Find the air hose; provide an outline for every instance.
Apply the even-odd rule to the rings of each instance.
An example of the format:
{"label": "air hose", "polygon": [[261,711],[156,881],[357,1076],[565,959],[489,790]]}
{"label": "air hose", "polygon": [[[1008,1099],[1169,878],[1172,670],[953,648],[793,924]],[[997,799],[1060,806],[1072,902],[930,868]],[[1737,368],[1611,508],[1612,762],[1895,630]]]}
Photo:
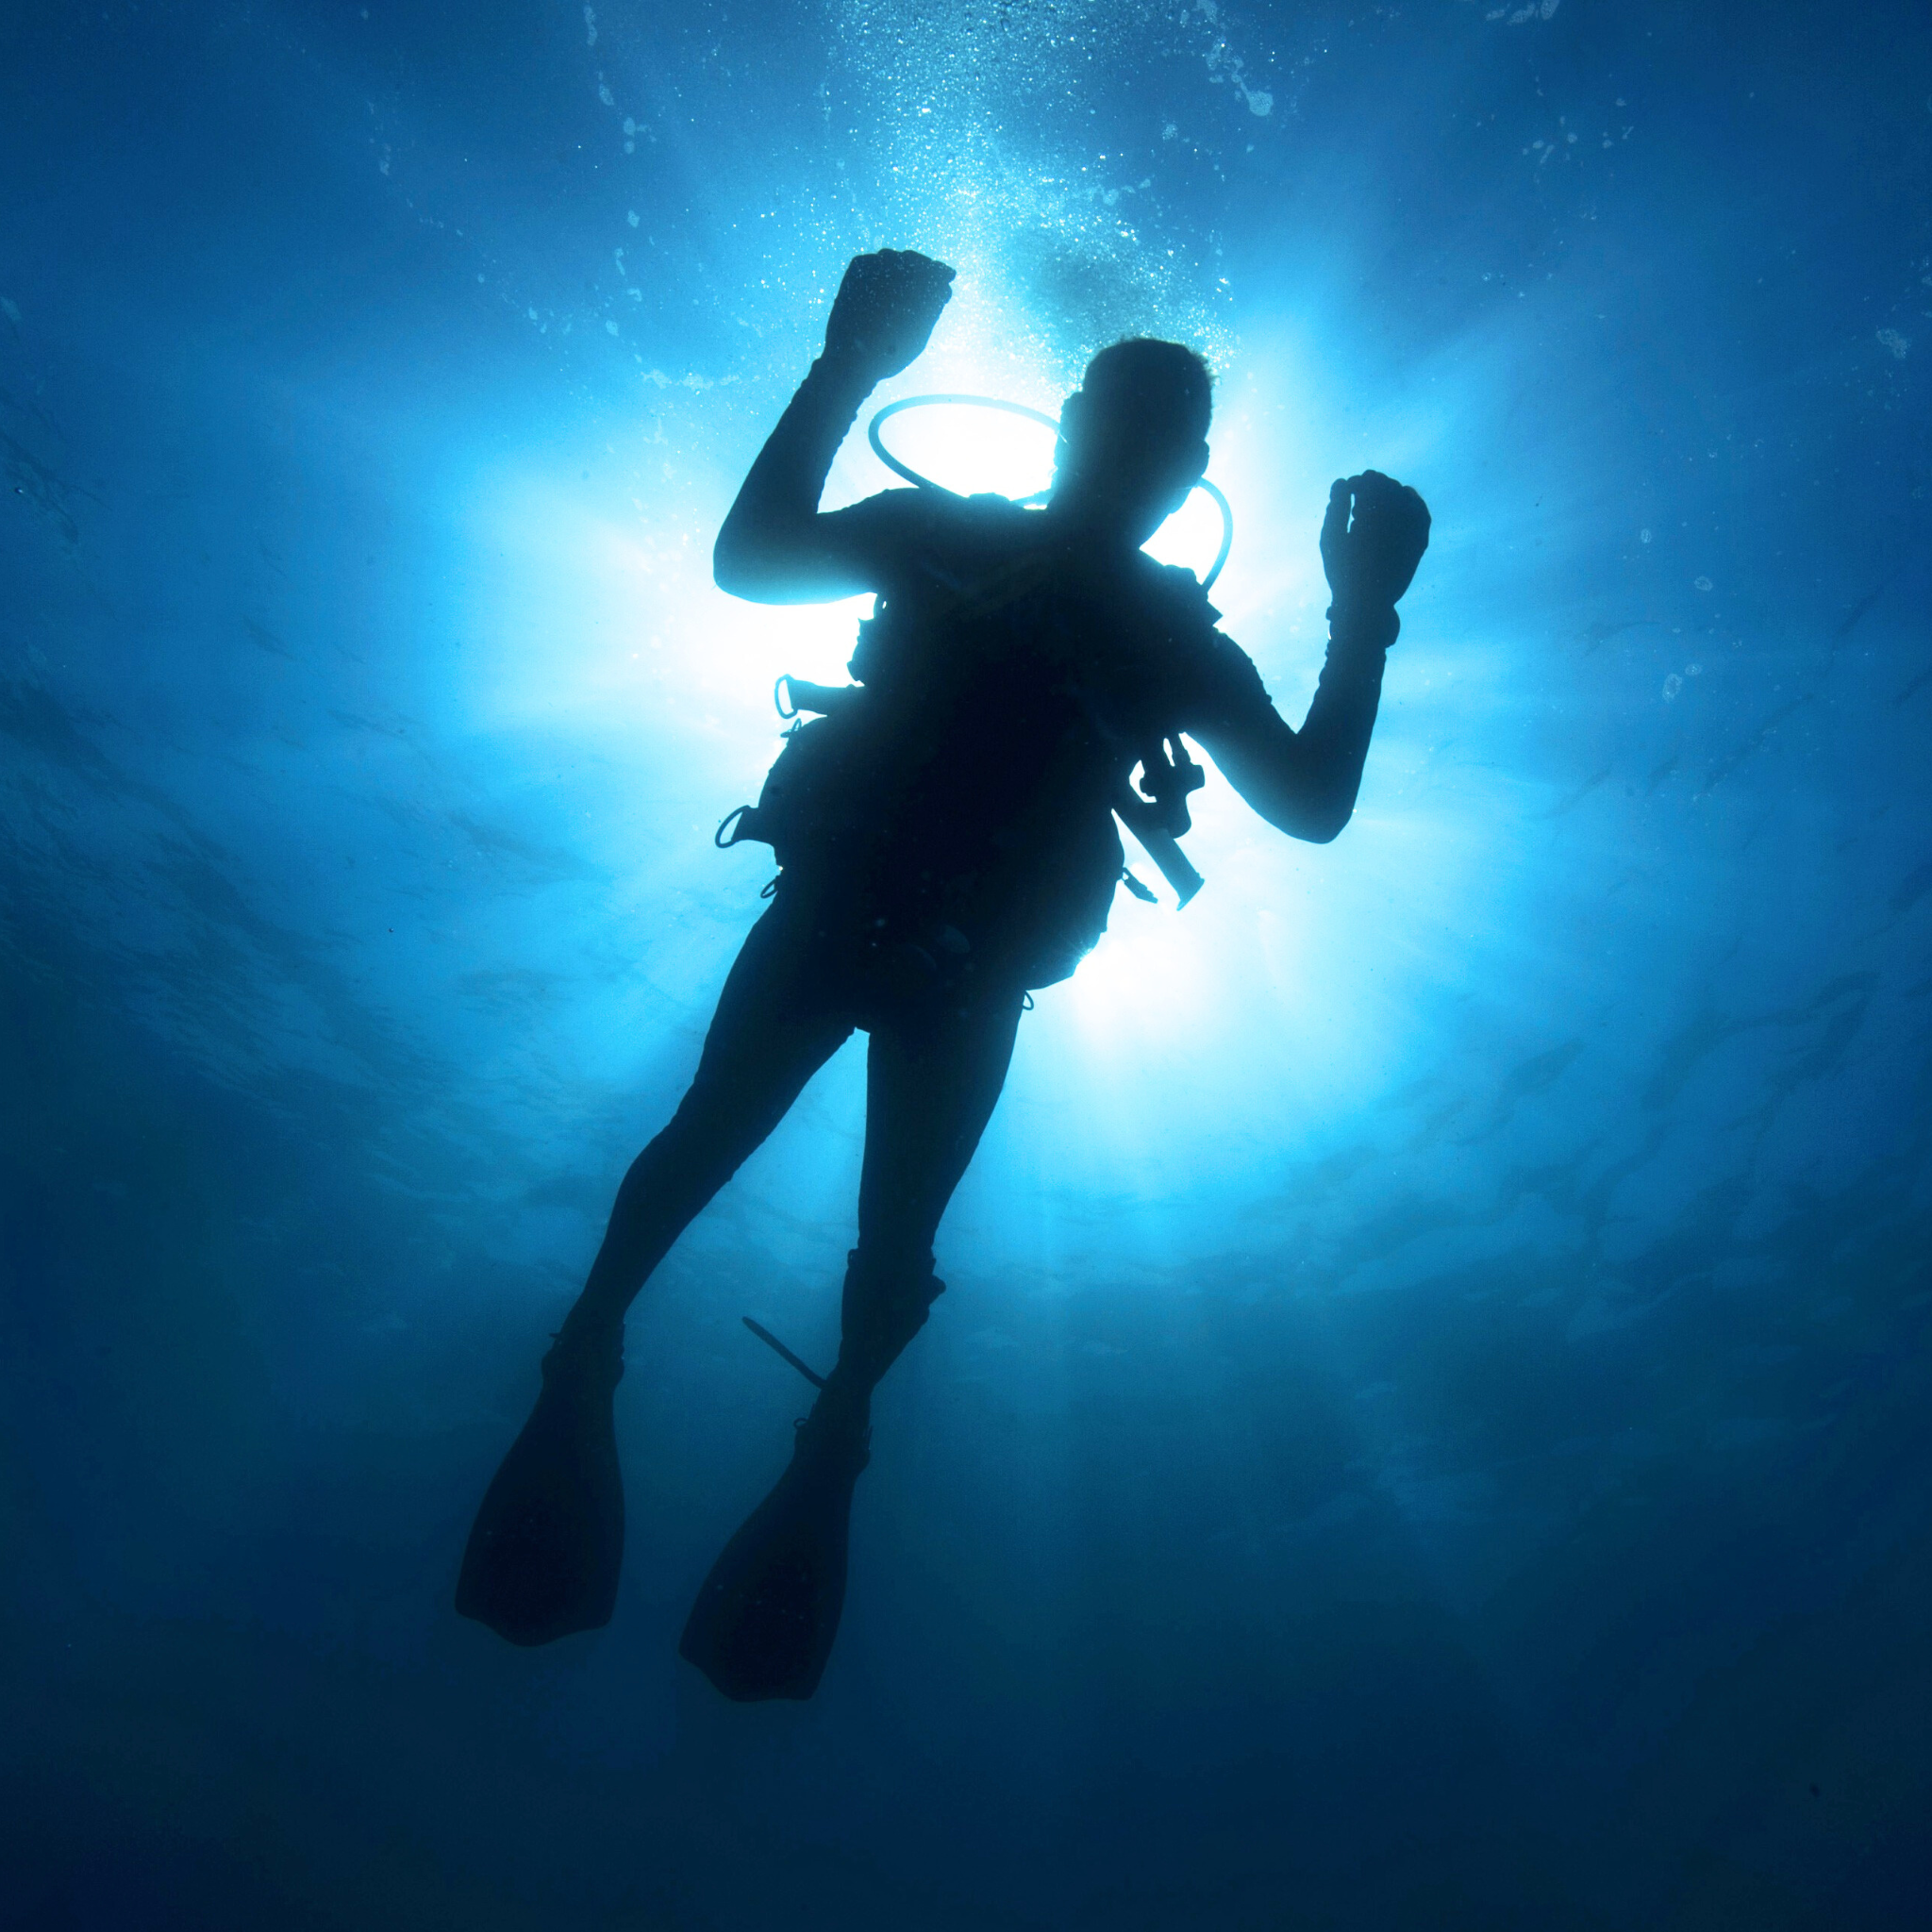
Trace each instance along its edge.
{"label": "air hose", "polygon": [[[887,449],[880,434],[882,425],[895,415],[917,408],[931,407],[969,407],[990,408],[1035,422],[1058,432],[1058,419],[1042,411],[999,398],[959,393],[937,393],[902,398],[888,404],[874,413],[868,426],[868,441],[874,454],[891,471],[915,486],[952,495],[958,494],[915,470]],[[1227,559],[1233,540],[1233,517],[1227,498],[1217,486],[1202,477],[1192,487],[1208,495],[1221,513],[1223,536],[1215,559],[1201,581],[1204,591],[1213,586]],[[1048,492],[1041,491],[1019,500],[1029,505],[1044,501]]]}

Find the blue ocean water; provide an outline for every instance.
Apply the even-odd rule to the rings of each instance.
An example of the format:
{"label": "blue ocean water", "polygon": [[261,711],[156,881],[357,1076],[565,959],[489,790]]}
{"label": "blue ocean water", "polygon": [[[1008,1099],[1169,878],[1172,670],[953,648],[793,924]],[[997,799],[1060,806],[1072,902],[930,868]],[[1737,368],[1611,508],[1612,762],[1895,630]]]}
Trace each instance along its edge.
{"label": "blue ocean water", "polygon": [[[24,1927],[1189,1932],[1909,1926],[1932,1884],[1932,15],[1908,3],[1238,5],[1210,0],[855,0],[654,8],[627,0],[111,0],[8,8],[0,29],[0,791],[6,834],[0,1282],[0,1924]],[[1215,603],[1295,720],[1320,670],[1326,595],[1313,541],[1330,478],[1374,465],[1422,489],[1435,512],[1353,825],[1322,848],[1278,838],[1210,776],[1188,849],[1209,883],[1185,912],[1120,899],[1099,949],[1026,1018],[1008,1093],[940,1237],[947,1296],[879,1393],[839,1649],[811,1704],[731,1707],[675,1656],[698,1579],[783,1462],[805,1391],[740,1318],[829,1361],[862,1132],[862,1049],[849,1046],[675,1253],[633,1311],[619,1404],[631,1544],[610,1627],[526,1653],[452,1614],[462,1541],[630,1158],[674,1106],[770,867],[710,838],[775,753],[774,676],[838,677],[864,605],[770,610],[715,591],[708,547],[740,478],[811,358],[849,255],[921,247],[959,270],[930,352],[882,393],[989,392],[1052,411],[1095,347],[1141,331],[1196,344],[1218,375],[1212,467],[1237,520]],[[896,420],[900,448],[960,488],[1039,488],[1049,446],[1013,419],[933,411]],[[1153,547],[1205,565],[1217,531],[1198,500]],[[827,501],[891,480],[855,435]]]}

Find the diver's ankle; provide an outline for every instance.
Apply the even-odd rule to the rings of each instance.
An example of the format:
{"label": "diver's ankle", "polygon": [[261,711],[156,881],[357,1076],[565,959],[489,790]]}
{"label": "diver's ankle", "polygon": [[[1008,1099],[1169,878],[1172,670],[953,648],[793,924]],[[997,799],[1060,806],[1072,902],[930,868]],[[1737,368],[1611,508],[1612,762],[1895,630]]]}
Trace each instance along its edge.
{"label": "diver's ankle", "polygon": [[812,1411],[812,1421],[821,1426],[841,1434],[859,1434],[870,1427],[870,1401],[874,1384],[841,1360],[825,1379]]}
{"label": "diver's ankle", "polygon": [[553,1351],[566,1353],[613,1353],[621,1357],[624,1344],[624,1315],[578,1302],[568,1313],[559,1328],[553,1335]]}

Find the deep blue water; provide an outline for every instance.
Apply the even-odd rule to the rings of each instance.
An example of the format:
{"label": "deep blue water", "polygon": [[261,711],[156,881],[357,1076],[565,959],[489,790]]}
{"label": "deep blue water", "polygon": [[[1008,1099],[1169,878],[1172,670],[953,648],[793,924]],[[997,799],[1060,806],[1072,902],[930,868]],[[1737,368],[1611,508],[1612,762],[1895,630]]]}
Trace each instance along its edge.
{"label": "deep blue water", "polygon": [[[0,1280],[0,1924],[38,1928],[566,1928],[566,1932],[1872,1928],[1915,1924],[1932,1880],[1932,18],[1920,4],[1214,5],[1211,0],[809,0],[806,6],[114,0],[0,14],[0,721],[6,845]],[[1210,884],[1184,913],[1121,901],[1101,948],[1025,1022],[1009,1090],[940,1240],[948,1296],[880,1394],[840,1648],[811,1705],[732,1707],[675,1657],[684,1610],[720,1542],[782,1466],[803,1386],[739,1325],[747,1312],[829,1360],[860,1144],[861,1048],[850,1046],[676,1252],[633,1313],[621,1401],[631,1547],[616,1622],[542,1653],[515,1652],[449,1608],[461,1541],[629,1158],[673,1106],[769,868],[709,839],[774,755],[773,677],[838,675],[860,606],[773,612],[715,591],[708,551],[739,478],[809,359],[848,254],[921,246],[960,270],[933,349],[886,393],[968,388],[1052,408],[1095,346],[1140,330],[1197,343],[1218,370],[1214,466],[1239,524],[1216,603],[1297,719],[1323,648],[1315,529],[1329,478],[1374,463],[1422,488],[1436,514],[1353,826],[1330,847],[1291,845],[1210,780],[1189,847]],[[903,419],[904,443],[953,477],[1035,488],[1044,443],[958,414]],[[855,436],[831,500],[887,480]],[[1156,541],[1176,561],[1212,555],[1199,519]]]}

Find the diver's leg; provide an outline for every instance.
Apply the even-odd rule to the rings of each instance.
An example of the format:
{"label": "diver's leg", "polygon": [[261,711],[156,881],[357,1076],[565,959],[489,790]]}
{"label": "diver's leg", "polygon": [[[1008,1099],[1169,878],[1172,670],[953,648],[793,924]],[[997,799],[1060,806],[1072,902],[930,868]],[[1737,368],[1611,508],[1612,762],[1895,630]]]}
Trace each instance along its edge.
{"label": "diver's leg", "polygon": [[935,1278],[932,1244],[941,1220],[975,1151],[999,1097],[1010,1062],[1025,992],[1018,990],[984,996],[967,1010],[874,1027],[869,1050],[867,1126],[858,1207],[858,1241],[849,1259],[843,1297],[841,1348],[827,1391],[839,1402],[857,1405],[860,1424],[870,1392],[925,1321],[928,1308],[944,1286]]}
{"label": "diver's leg", "polygon": [[934,1277],[930,1242],[991,1112],[1008,1066],[1024,992],[939,1019],[875,1024],[869,1058],[867,1136],[860,1196],[860,1236],[845,1278],[841,1355],[810,1414],[798,1427],[792,1461],[775,1488],[730,1541],[701,1588],[679,1648],[725,1695],[741,1701],[810,1697],[828,1659],[842,1609],[851,1502],[857,1478],[869,1459],[869,1405],[872,1389],[921,1324],[941,1286]]}
{"label": "diver's leg", "polygon": [[854,1023],[816,952],[808,908],[787,904],[770,910],[748,937],[726,980],[691,1086],[672,1120],[635,1159],[620,1186],[603,1241],[565,1331],[611,1330],[676,1238],[780,1122],[812,1075],[851,1034]]}
{"label": "diver's leg", "polygon": [[808,907],[774,907],[750,934],[726,982],[693,1082],[673,1121],[635,1162],[623,1187],[589,1285],[542,1363],[542,1388],[532,1412],[486,1492],[471,1533],[458,1585],[455,1607],[515,1643],[537,1644],[608,1623],[614,1607],[624,1545],[624,1506],[612,1398],[622,1374],[622,1315],[645,1277],[686,1225],[774,1126],[810,1076],[852,1031],[820,962]]}

